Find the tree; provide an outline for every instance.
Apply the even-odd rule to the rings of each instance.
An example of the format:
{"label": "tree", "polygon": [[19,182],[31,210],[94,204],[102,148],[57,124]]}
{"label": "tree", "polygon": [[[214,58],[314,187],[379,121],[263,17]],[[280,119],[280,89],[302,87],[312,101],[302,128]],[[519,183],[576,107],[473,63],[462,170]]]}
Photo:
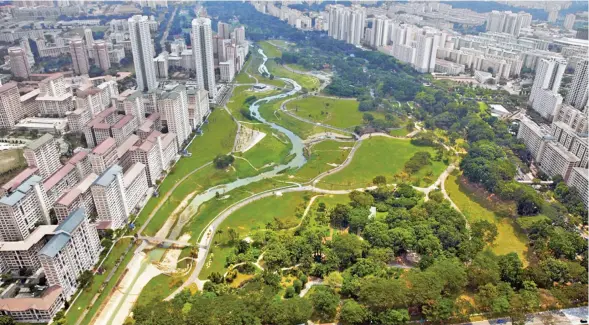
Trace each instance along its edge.
{"label": "tree", "polygon": [[454,300],[446,298],[439,299],[441,300],[432,301],[423,307],[423,313],[429,321],[437,322],[442,323],[446,322],[451,319],[454,313],[455,307]]}
{"label": "tree", "polygon": [[356,293],[358,295],[359,301],[366,305],[372,312],[382,312],[394,308],[400,308],[406,306],[407,302],[407,287],[403,281],[396,279],[386,279],[373,277],[359,279],[359,287]]}
{"label": "tree", "polygon": [[231,155],[219,155],[215,157],[213,161],[215,165],[216,168],[221,169],[227,168],[227,167],[233,163],[235,158]]}
{"label": "tree", "polygon": [[369,207],[373,205],[374,203],[374,198],[369,193],[357,191],[352,191],[349,195],[351,202],[352,200],[351,205],[357,207]]}
{"label": "tree", "polygon": [[329,287],[320,286],[311,294],[310,298],[314,311],[321,317],[325,319],[331,319],[335,316],[340,299],[338,295]]}
{"label": "tree", "polygon": [[363,249],[363,244],[361,240],[357,236],[350,234],[343,234],[335,237],[331,243],[332,251],[338,258],[342,267],[346,267],[355,262],[357,258],[361,257]]}
{"label": "tree", "polygon": [[89,270],[84,270],[86,271],[82,272],[78,278],[79,287],[81,288],[85,288],[86,287],[92,283],[94,274]]}
{"label": "tree", "polygon": [[363,324],[368,318],[368,313],[363,306],[359,304],[355,301],[350,299],[351,300],[346,300],[341,309],[340,314],[340,320],[343,324],[348,325]]}
{"label": "tree", "polygon": [[288,286],[286,290],[284,296],[284,298],[291,298],[295,296],[295,288],[292,286]]}
{"label": "tree", "polygon": [[409,312],[405,309],[391,309],[381,313],[377,315],[377,319],[379,324],[384,325],[399,325],[406,324],[410,319]]}
{"label": "tree", "polygon": [[9,316],[0,316],[0,325],[14,325],[16,324],[13,318]]}
{"label": "tree", "polygon": [[340,272],[336,271],[329,273],[324,279],[324,283],[334,289],[339,288],[342,286],[343,282],[343,278]]}
{"label": "tree", "polygon": [[489,250],[485,250],[485,251],[478,253],[474,259],[469,267],[467,272],[469,281],[469,285],[474,289],[478,288],[478,287],[489,283],[494,284],[498,283],[500,279],[500,272],[498,264],[496,255]]}
{"label": "tree", "polygon": [[330,216],[330,220],[333,226],[344,228],[347,227],[351,208],[347,205],[337,204],[335,208],[331,211]]}
{"label": "tree", "polygon": [[514,287],[520,287],[522,279],[521,279],[523,271],[523,264],[516,253],[512,252],[505,255],[499,256],[498,265],[499,267],[501,280],[510,283]]}
{"label": "tree", "polygon": [[373,184],[379,186],[388,184],[385,176],[379,175],[380,176],[376,176],[373,180]]}

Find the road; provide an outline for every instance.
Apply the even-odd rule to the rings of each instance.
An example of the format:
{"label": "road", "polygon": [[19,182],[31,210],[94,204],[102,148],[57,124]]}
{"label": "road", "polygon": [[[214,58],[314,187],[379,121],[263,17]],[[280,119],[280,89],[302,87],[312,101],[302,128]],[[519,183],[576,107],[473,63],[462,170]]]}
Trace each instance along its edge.
{"label": "road", "polygon": [[160,45],[163,51],[164,49],[165,51],[165,43],[167,39],[169,33],[170,27],[178,10],[178,6],[175,6],[175,9],[168,22],[162,37],[160,41]]}

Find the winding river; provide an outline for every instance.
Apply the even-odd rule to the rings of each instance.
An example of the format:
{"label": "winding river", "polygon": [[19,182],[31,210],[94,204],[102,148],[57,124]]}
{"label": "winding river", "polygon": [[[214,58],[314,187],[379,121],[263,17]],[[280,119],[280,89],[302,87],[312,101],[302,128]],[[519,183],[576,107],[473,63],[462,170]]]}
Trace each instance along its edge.
{"label": "winding river", "polygon": [[[250,112],[262,123],[267,125],[273,129],[286,135],[293,146],[288,156],[295,155],[288,163],[275,166],[270,170],[254,176],[236,180],[232,182],[212,187],[194,197],[183,211],[167,236],[168,239],[178,239],[182,233],[183,228],[191,219],[203,203],[214,198],[217,192],[227,192],[259,181],[277,176],[284,170],[292,168],[299,168],[307,162],[303,153],[304,145],[303,140],[291,131],[277,124],[264,120],[259,111],[260,105],[271,101],[288,97],[297,94],[302,88],[296,81],[286,78],[278,78],[292,85],[292,89],[283,93],[259,99],[250,105]],[[95,325],[110,324],[117,320],[124,319],[130,313],[134,300],[129,301],[131,288],[137,289],[134,284],[147,275],[146,271],[150,263],[160,260],[165,253],[167,245],[161,245],[164,247],[154,249],[147,252],[147,258],[142,258],[138,263],[138,270],[131,279],[125,279],[131,282],[130,288],[116,299],[112,297],[110,303],[114,305],[112,309],[104,308],[110,311],[93,324]],[[199,251],[199,257],[191,278],[196,280],[208,254],[208,248],[201,247]],[[265,64],[268,58],[260,48],[257,52],[264,58],[258,69],[261,74],[269,72]],[[213,226],[209,224],[205,229],[215,228],[223,220],[212,220],[218,222]],[[200,238],[193,238],[192,240],[200,240]],[[175,292],[180,292],[181,288]]]}
{"label": "winding river", "polygon": [[[199,206],[205,202],[215,197],[217,192],[224,193],[249,184],[265,179],[274,177],[286,169],[299,168],[306,163],[306,159],[303,153],[304,145],[303,140],[291,131],[277,124],[268,121],[262,117],[259,111],[260,105],[271,101],[288,97],[298,93],[302,88],[296,81],[286,78],[278,78],[290,84],[294,87],[287,92],[259,99],[250,105],[249,110],[259,121],[284,134],[288,137],[293,146],[289,154],[295,157],[286,164],[275,166],[272,170],[264,172],[255,176],[239,179],[232,182],[212,187],[195,196],[187,207],[179,216],[178,220],[166,238],[173,239],[177,239],[182,233],[182,229],[191,219],[198,210]],[[264,58],[257,70],[262,74],[270,74],[265,64],[268,59],[261,48],[257,51]]]}

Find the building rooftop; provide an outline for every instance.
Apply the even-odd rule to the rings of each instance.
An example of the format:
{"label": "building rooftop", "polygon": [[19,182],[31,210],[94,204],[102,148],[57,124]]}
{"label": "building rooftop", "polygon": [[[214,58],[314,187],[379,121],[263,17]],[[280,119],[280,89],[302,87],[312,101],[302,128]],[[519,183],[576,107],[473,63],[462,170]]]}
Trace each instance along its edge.
{"label": "building rooftop", "polygon": [[16,176],[3,185],[2,184],[2,189],[3,189],[8,192],[9,192],[18,187],[23,182],[27,179],[37,171],[37,167],[28,167]]}
{"label": "building rooftop", "polygon": [[95,87],[92,87],[81,91],[76,92],[76,96],[81,98],[85,98],[90,95],[95,95],[100,93],[101,91],[101,90]]}
{"label": "building rooftop", "polygon": [[55,203],[61,205],[68,206],[78,197],[89,189],[91,185],[95,182],[98,177],[95,173],[91,173],[88,175],[74,187],[68,191],[63,194]]}
{"label": "building rooftop", "polygon": [[48,142],[53,139],[53,135],[47,133],[38,139],[34,141],[29,143],[27,146],[28,149],[35,150],[39,148]]}
{"label": "building rooftop", "polygon": [[70,164],[74,164],[74,165],[83,160],[88,156],[89,152],[88,150],[80,150],[79,152],[73,155],[67,163]]}
{"label": "building rooftop", "polygon": [[115,178],[117,174],[122,173],[122,169],[123,170],[121,166],[115,164],[107,169],[94,183],[95,185],[104,186],[104,187],[109,186]]}
{"label": "building rooftop", "polygon": [[136,162],[130,167],[124,175],[123,178],[123,182],[125,187],[126,187],[130,186],[135,179],[145,170],[145,165],[139,162]]}
{"label": "building rooftop", "polygon": [[86,219],[86,215],[83,208],[79,208],[71,213],[54,231],[55,234],[39,252],[40,255],[44,255],[50,257],[55,257],[66,245],[70,241],[72,232]]}
{"label": "building rooftop", "polygon": [[110,137],[109,137],[93,149],[92,153],[100,155],[106,153],[111,147],[115,147],[116,146],[116,142],[114,138]]}
{"label": "building rooftop", "polygon": [[131,134],[121,145],[117,147],[117,153],[118,157],[122,157],[126,153],[140,140],[139,136],[135,135],[136,134]]}
{"label": "building rooftop", "polygon": [[17,87],[17,83],[12,81],[0,86],[0,93]]}
{"label": "building rooftop", "polygon": [[12,298],[0,299],[0,310],[4,310],[14,312],[24,312],[31,309],[38,310],[48,311],[54,304],[57,299],[61,296],[62,290],[60,286],[56,285],[50,287],[45,291],[41,297],[19,298]]}
{"label": "building rooftop", "polygon": [[44,236],[51,234],[55,231],[56,225],[39,225],[24,241],[0,242],[0,251],[26,251],[31,248],[34,244],[38,243]]}
{"label": "building rooftop", "polygon": [[58,170],[45,180],[43,184],[45,191],[47,191],[51,189],[71,172],[75,169],[75,165],[71,164],[66,164]]}
{"label": "building rooftop", "polygon": [[559,155],[566,159],[568,161],[572,162],[576,162],[580,161],[580,159],[570,152],[563,146],[559,143],[554,141],[548,143],[548,146],[552,147],[553,149],[559,153]]}
{"label": "building rooftop", "polygon": [[15,191],[1,198],[0,199],[0,204],[4,204],[7,205],[12,206],[19,202],[23,198],[24,198],[30,189],[35,185],[41,182],[42,178],[37,175],[33,175],[27,179],[18,186]]}
{"label": "building rooftop", "polygon": [[20,97],[20,102],[24,102],[37,96],[40,92],[40,91],[38,88],[28,92]]}
{"label": "building rooftop", "polygon": [[123,127],[132,121],[136,117],[133,115],[125,115],[125,116],[112,126],[112,128],[121,128]]}

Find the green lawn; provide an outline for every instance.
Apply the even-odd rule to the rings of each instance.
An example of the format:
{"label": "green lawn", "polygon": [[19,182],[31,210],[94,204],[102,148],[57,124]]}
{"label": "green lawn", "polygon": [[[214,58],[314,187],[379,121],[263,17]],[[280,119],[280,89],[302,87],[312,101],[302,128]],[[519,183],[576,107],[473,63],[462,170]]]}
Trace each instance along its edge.
{"label": "green lawn", "polygon": [[257,122],[254,120],[250,121],[243,116],[240,111],[243,108],[248,108],[248,105],[245,104],[246,99],[252,96],[259,98],[265,97],[277,94],[281,92],[281,91],[269,88],[263,91],[254,91],[251,86],[237,86],[233,91],[232,97],[227,103],[227,107],[235,118],[242,121]]}
{"label": "green lawn", "polygon": [[292,72],[277,63],[273,60],[268,60],[266,63],[267,68],[271,74],[276,76],[281,77],[292,79],[299,83],[302,87],[308,90],[313,90],[319,88],[320,84],[319,79],[313,76],[305,74],[300,74]]}
{"label": "green lawn", "polygon": [[[160,186],[159,191],[160,197],[150,199],[137,219],[136,225],[142,225],[150,214],[164,197],[167,192],[183,177],[195,169],[211,161],[219,154],[224,154],[229,153],[232,149],[237,128],[236,124],[232,120],[229,114],[225,110],[217,109],[210,115],[209,122],[203,126],[203,135],[196,137],[188,149],[189,152],[194,154],[190,157],[184,157],[176,164],[175,171],[167,176]],[[176,188],[168,201],[160,210],[146,229],[146,233],[150,234],[154,234],[165,221],[171,213],[186,196],[199,188],[204,189],[207,184],[198,184],[197,182],[203,179],[201,175],[207,170],[201,170],[190,177]],[[218,181],[221,174],[217,174],[217,179],[212,179],[213,182]]]}
{"label": "green lawn", "polygon": [[264,53],[268,58],[272,58],[281,57],[282,53],[280,49],[266,41],[261,41],[257,43],[259,44],[259,46],[263,49]]}
{"label": "green lawn", "polygon": [[[406,129],[407,124],[405,123],[406,124],[402,124],[400,128],[389,131],[389,134],[392,136],[400,137],[404,137],[408,134],[411,133]],[[410,121],[411,123],[413,122],[411,121]]]}
{"label": "green lawn", "polygon": [[[301,117],[325,124],[340,128],[352,128],[363,124],[363,112],[358,111],[359,102],[355,100],[336,99],[321,97],[311,96],[288,102],[286,106],[289,111]],[[376,118],[384,118],[382,113],[376,112],[369,112]]]}
{"label": "green lawn", "polygon": [[89,304],[97,292],[98,293],[101,286],[119,258],[123,257],[122,255],[130,243],[130,239],[123,239],[118,241],[111,253],[103,264],[104,272],[94,276],[92,284],[87,288],[84,291],[70,308],[66,315],[67,324],[75,324],[77,320],[82,314],[86,308],[90,309],[80,324],[89,324],[91,319],[99,309],[101,305],[113,289],[115,285],[129,262],[133,256],[134,246],[124,258],[112,279],[106,286],[95,303],[93,305]]}
{"label": "green lawn", "polygon": [[182,277],[178,276],[169,276],[164,274],[160,274],[153,278],[152,278],[142,290],[136,302],[136,305],[141,306],[145,306],[152,302],[160,302],[176,289],[180,287],[183,282]]}
{"label": "green lawn", "polygon": [[288,129],[304,140],[311,135],[326,132],[333,132],[333,131],[324,127],[301,121],[284,113],[279,110],[282,101],[273,101],[271,102],[262,104],[259,110],[261,115],[267,120],[278,124]]}
{"label": "green lawn", "polygon": [[[356,152],[352,162],[344,169],[336,173],[325,177],[318,184],[318,186],[329,189],[346,189],[364,187],[372,185],[372,181],[375,176],[382,175],[386,177],[388,183],[398,182],[401,181],[398,173],[403,171],[405,162],[411,158],[416,152],[423,151],[428,151],[434,156],[436,151],[431,147],[421,147],[411,144],[409,140],[405,139],[395,139],[380,137],[374,137],[364,141]],[[414,175],[410,175],[409,182],[424,186],[431,185],[446,167],[442,162],[432,160],[432,164],[424,167]]]}
{"label": "green lawn", "polygon": [[502,218],[492,211],[486,208],[481,204],[480,199],[476,197],[461,183],[458,175],[452,174],[446,179],[445,187],[451,199],[458,207],[465,216],[469,222],[473,222],[477,220],[486,220],[495,224],[498,229],[498,235],[491,248],[496,254],[506,254],[512,252],[516,252],[525,265],[527,265],[527,238],[522,234],[518,233],[514,226],[512,218]]}
{"label": "green lawn", "polygon": [[11,149],[5,150],[0,151],[0,174],[10,170],[17,168],[21,166],[26,166],[26,162],[24,158],[22,149]]}
{"label": "green lawn", "polygon": [[330,140],[327,140],[317,143],[310,147],[310,155],[305,165],[300,168],[301,169],[289,171],[289,180],[297,182],[303,182],[308,181],[322,173],[336,167],[328,164],[334,164],[339,165],[345,160],[354,144],[354,142],[341,142]]}
{"label": "green lawn", "polygon": [[254,167],[259,169],[270,164],[277,164],[286,163],[287,159],[292,148],[292,145],[287,136],[272,129],[264,125],[249,125],[245,124],[244,127],[252,128],[260,131],[266,133],[265,137],[253,147],[244,153],[236,153],[237,156],[240,156],[248,160]]}
{"label": "green lawn", "polygon": [[[227,244],[228,238],[228,231],[230,228],[235,230],[239,233],[239,238],[244,238],[256,230],[265,229],[267,224],[271,223],[282,229],[290,228],[296,226],[299,222],[306,205],[305,197],[309,193],[301,192],[295,192],[291,193],[285,193],[281,196],[273,196],[264,198],[253,202],[236,211],[227,218],[219,227],[214,239],[217,244],[213,248],[213,254],[209,257],[212,261],[207,263],[198,278],[205,279],[213,272],[217,272],[224,273],[226,257],[234,249]],[[220,229],[223,233],[218,233]]]}

